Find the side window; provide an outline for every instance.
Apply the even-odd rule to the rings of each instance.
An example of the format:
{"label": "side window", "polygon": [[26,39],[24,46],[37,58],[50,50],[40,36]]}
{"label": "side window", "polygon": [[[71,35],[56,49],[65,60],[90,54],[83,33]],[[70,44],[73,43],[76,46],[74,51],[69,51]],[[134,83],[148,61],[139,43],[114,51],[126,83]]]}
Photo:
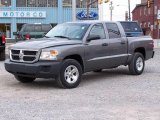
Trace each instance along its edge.
{"label": "side window", "polygon": [[104,28],[102,24],[97,24],[93,26],[89,34],[89,36],[94,36],[92,35],[96,36],[100,36],[101,39],[105,39],[106,37]]}
{"label": "side window", "polygon": [[51,26],[49,25],[42,25],[42,31],[45,32],[49,32],[50,29],[51,31]]}
{"label": "side window", "polygon": [[35,32],[41,32],[42,30],[42,29],[41,25],[35,25]]}
{"label": "side window", "polygon": [[106,23],[107,31],[108,29],[109,37],[110,39],[115,38],[120,38],[121,36],[118,26],[114,23]]}
{"label": "side window", "polygon": [[28,25],[24,26],[24,30],[23,28],[24,32],[33,32],[34,30],[34,26],[32,25]]}

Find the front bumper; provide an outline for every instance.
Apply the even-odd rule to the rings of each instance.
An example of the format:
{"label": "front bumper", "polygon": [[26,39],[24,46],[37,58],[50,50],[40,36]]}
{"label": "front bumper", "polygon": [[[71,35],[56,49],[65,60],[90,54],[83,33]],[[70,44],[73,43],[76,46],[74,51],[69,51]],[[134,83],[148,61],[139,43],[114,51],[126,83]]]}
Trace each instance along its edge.
{"label": "front bumper", "polygon": [[59,74],[61,66],[61,62],[53,61],[39,61],[35,63],[31,64],[23,63],[19,63],[13,62],[8,59],[5,62],[5,69],[9,72],[15,75],[25,76],[28,77],[43,78],[53,78]]}

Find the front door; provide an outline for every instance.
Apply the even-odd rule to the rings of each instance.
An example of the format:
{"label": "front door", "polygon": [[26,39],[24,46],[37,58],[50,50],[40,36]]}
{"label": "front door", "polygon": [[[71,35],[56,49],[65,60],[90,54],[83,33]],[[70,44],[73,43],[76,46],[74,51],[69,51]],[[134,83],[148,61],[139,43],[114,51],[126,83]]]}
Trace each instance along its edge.
{"label": "front door", "polygon": [[96,70],[94,69],[100,69],[104,67],[105,63],[104,59],[102,59],[106,56],[106,52],[105,50],[107,46],[108,45],[104,44],[106,39],[106,36],[103,24],[100,23],[98,24],[93,25],[89,33],[88,38],[91,37],[95,36],[99,36],[101,38],[99,39],[92,40],[86,43],[88,44],[85,47],[85,57],[86,65],[85,63],[86,71]]}

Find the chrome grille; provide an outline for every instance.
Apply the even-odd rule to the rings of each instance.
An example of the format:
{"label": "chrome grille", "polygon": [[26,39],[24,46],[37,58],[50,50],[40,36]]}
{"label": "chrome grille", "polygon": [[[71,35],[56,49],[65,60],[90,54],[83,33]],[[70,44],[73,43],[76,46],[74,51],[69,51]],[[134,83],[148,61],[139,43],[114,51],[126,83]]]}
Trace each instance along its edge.
{"label": "chrome grille", "polygon": [[39,53],[37,49],[37,51],[35,50],[21,50],[23,49],[19,50],[12,49],[11,51],[10,49],[10,57],[11,61],[20,62],[32,63],[38,61]]}

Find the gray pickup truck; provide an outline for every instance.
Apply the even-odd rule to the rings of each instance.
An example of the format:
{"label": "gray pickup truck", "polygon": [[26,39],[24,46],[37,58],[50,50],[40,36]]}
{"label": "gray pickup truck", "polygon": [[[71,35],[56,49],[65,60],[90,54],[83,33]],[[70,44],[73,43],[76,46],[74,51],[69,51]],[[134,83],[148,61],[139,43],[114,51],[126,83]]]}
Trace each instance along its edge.
{"label": "gray pickup truck", "polygon": [[[92,71],[96,72],[100,72],[104,69],[113,68],[117,67],[121,65],[128,66],[129,70],[132,75],[139,75],[143,72],[146,60],[153,58],[154,54],[153,47],[154,47],[152,38],[148,36],[143,36],[143,35],[136,37],[126,37],[126,34],[121,22],[112,22],[90,21],[85,21],[81,22],[71,22],[60,24],[55,27],[47,33],[45,37],[41,39],[37,39],[30,41],[20,42],[9,47],[10,54],[10,58],[5,61],[5,69],[9,72],[13,74],[17,80],[23,83],[33,82],[37,78],[55,78],[60,87],[67,88],[73,88],[77,87],[80,83],[82,74],[88,72]],[[133,29],[138,32],[142,32],[140,28],[136,22],[132,22],[129,24],[137,24]]]}

